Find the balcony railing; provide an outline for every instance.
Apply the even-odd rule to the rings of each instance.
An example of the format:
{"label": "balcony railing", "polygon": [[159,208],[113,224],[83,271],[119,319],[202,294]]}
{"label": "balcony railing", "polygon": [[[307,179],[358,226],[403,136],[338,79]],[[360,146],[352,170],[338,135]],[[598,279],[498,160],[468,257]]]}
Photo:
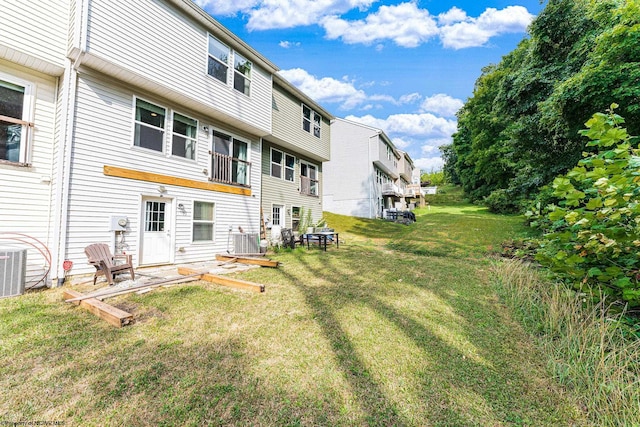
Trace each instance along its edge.
{"label": "balcony railing", "polygon": [[212,173],[211,180],[214,181],[227,184],[240,185],[250,187],[250,181],[251,163],[240,159],[218,153],[212,153]]}
{"label": "balcony railing", "polygon": [[301,184],[300,190],[301,194],[309,195],[314,196],[318,196],[318,191],[319,181],[310,178],[305,176],[300,176],[300,180]]}
{"label": "balcony railing", "polygon": [[395,184],[389,183],[383,183],[382,186],[381,191],[382,189],[382,195],[389,196],[387,195],[397,196],[401,196],[402,194],[399,188]]}

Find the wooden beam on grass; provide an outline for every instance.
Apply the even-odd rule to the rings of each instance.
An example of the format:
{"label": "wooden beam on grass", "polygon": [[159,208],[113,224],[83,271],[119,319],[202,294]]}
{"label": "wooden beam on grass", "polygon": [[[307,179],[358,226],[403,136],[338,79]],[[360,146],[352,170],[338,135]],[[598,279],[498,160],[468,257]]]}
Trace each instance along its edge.
{"label": "wooden beam on grass", "polygon": [[63,291],[63,295],[66,300],[75,299],[74,304],[86,309],[95,315],[103,319],[114,326],[120,328],[132,322],[133,320],[133,315],[96,299],[95,298],[79,299],[77,298],[82,298],[83,294],[73,290],[68,289]]}
{"label": "wooden beam on grass", "polygon": [[260,293],[265,291],[265,285],[255,283],[207,273],[199,273],[195,270],[184,267],[178,267],[178,273],[184,275],[189,275],[200,274],[200,279],[206,281],[220,285],[240,289],[248,290]]}
{"label": "wooden beam on grass", "polygon": [[82,295],[78,297],[67,300],[65,302],[74,302],[89,298],[103,299],[124,294],[135,292],[141,289],[154,288],[168,284],[168,283],[179,282],[178,284],[199,280],[198,275],[200,274],[195,274],[190,276],[165,279],[159,281],[132,286],[128,288],[111,288],[103,289],[87,294]]}
{"label": "wooden beam on grass", "polygon": [[264,267],[269,267],[274,268],[278,267],[279,263],[278,261],[274,261],[269,259],[261,258],[246,257],[235,255],[225,255],[217,254],[215,259],[219,261],[232,262],[236,262],[244,264],[253,265],[258,265]]}

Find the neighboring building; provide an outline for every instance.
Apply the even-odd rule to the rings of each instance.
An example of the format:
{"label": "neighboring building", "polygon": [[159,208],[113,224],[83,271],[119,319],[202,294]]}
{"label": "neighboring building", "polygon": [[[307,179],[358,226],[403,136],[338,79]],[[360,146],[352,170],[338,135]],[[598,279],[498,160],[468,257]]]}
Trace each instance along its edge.
{"label": "neighboring building", "polygon": [[[322,162],[329,158],[329,114],[275,75],[277,67],[213,19],[190,0],[53,0],[42,2],[15,0],[4,6],[0,19],[0,139],[0,232],[20,232],[40,239],[52,252],[50,279],[64,278],[63,260],[73,261],[72,275],[91,272],[83,251],[89,243],[108,242],[114,250],[133,254],[135,266],[191,262],[211,259],[214,254],[233,250],[234,235],[259,233],[263,157],[274,148],[294,157],[295,198],[290,200],[271,193],[262,198],[263,203],[283,203],[286,208],[313,206],[314,219],[322,212],[321,186]],[[318,114],[320,136],[315,135]],[[276,190],[271,180],[266,187]]]}
{"label": "neighboring building", "polygon": [[405,199],[409,207],[421,207],[425,206],[425,202],[424,195],[421,190],[420,184],[421,170],[415,167],[411,158],[407,153],[404,153],[404,170],[405,180],[408,176],[409,182],[406,186]]}
{"label": "neighboring building", "polygon": [[272,134],[264,138],[262,156],[262,212],[269,236],[271,229],[291,228],[296,232],[309,213],[313,223],[317,223],[322,217],[323,163],[330,159],[330,124],[333,116],[312,100],[280,76],[274,74],[273,83]]}
{"label": "neighboring building", "polygon": [[326,211],[345,215],[369,218],[382,217],[387,209],[407,209],[406,197],[407,188],[411,181],[413,163],[407,154],[398,151],[386,134],[380,130],[363,124],[336,118],[331,125],[331,160],[324,165],[325,176],[324,181],[324,207]]}

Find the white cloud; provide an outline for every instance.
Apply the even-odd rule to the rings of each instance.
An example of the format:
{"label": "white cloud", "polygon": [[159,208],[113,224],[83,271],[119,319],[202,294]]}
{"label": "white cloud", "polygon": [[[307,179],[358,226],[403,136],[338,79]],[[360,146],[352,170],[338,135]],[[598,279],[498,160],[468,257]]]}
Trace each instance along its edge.
{"label": "white cloud", "polygon": [[364,20],[350,21],[342,19],[337,15],[328,16],[319,23],[325,30],[327,39],[342,39],[345,43],[352,44],[360,43],[370,44],[384,40],[392,40],[395,44],[405,47],[415,47],[427,41],[438,34],[438,29],[435,20],[426,9],[419,9],[415,2],[389,6],[381,6],[377,12],[369,15]]}
{"label": "white cloud", "polygon": [[398,102],[401,104],[411,104],[416,102],[420,100],[422,97],[419,93],[413,93],[409,94],[403,95],[399,98]]}
{"label": "white cloud", "polygon": [[524,32],[534,17],[525,7],[519,6],[510,6],[500,10],[493,8],[488,8],[477,18],[467,18],[461,21],[446,25],[441,28],[441,40],[444,47],[458,49],[483,46],[488,42],[491,37],[497,36],[502,34]]}
{"label": "white cloud", "polygon": [[432,16],[427,9],[419,9],[417,0],[402,3],[395,5],[381,5],[377,11],[368,14],[364,19],[351,21],[340,18],[344,14],[355,9],[365,11],[379,0],[239,0],[229,1],[207,0],[193,0],[200,6],[214,16],[227,16],[241,13],[248,17],[247,28],[251,30],[264,30],[290,28],[301,26],[319,25],[324,28],[328,39],[339,39],[348,44],[374,44],[377,51],[384,49],[384,41],[391,41],[400,46],[410,48],[419,46],[438,36],[444,47],[455,49],[484,46],[491,38],[502,34],[524,32],[534,17],[524,6],[509,6],[501,10],[489,7],[477,18],[469,17],[465,11],[456,6],[437,16]]}
{"label": "white cloud", "polygon": [[391,115],[385,119],[380,119],[371,115],[367,115],[359,117],[351,115],[346,117],[347,120],[358,122],[377,128],[381,129],[390,136],[405,136],[435,138],[439,138],[450,137],[457,129],[457,121],[435,116],[429,113],[422,113],[420,114],[399,114]]}
{"label": "white cloud", "polygon": [[412,146],[412,141],[401,138],[393,138],[392,141],[395,146],[400,149],[403,150],[408,147]]}
{"label": "white cloud", "polygon": [[263,0],[238,0],[230,1],[208,0],[194,0],[195,3],[209,13],[216,16],[231,16],[236,14],[239,12],[245,12],[250,10],[255,7],[260,6]]}
{"label": "white cloud", "polygon": [[467,16],[466,12],[462,10],[457,7],[453,7],[448,11],[437,16],[438,22],[441,25],[449,25],[457,22],[461,22],[467,20]]}
{"label": "white cloud", "polygon": [[318,78],[299,68],[287,70],[281,70],[279,74],[301,90],[311,98],[320,103],[325,102],[340,103],[344,109],[354,108],[367,101],[367,96],[364,91],[358,89],[349,81],[341,81],[330,77]]}
{"label": "white cloud", "polygon": [[420,111],[434,113],[446,117],[454,117],[457,111],[464,105],[463,101],[445,94],[437,94],[425,99],[421,104]]}
{"label": "white cloud", "polygon": [[444,164],[444,160],[440,157],[435,157],[431,158],[423,158],[413,159],[414,165],[423,171],[429,172],[442,170]]}
{"label": "white cloud", "polygon": [[373,3],[378,0],[258,0],[259,7],[251,9],[248,13],[249,19],[247,26],[249,30],[262,30],[280,28],[289,28],[317,24],[324,16],[340,15],[354,9],[366,10]]}
{"label": "white cloud", "polygon": [[451,138],[443,138],[438,140],[428,140],[427,144],[421,147],[421,153],[426,156],[431,157],[435,155],[439,155],[440,153],[439,147],[443,145],[451,144]]}
{"label": "white cloud", "polygon": [[[319,78],[310,74],[305,69],[295,68],[296,69],[282,70],[278,73],[313,99],[320,103],[336,103],[340,104],[340,109],[347,110],[358,109],[363,111],[370,110],[374,108],[382,108],[382,103],[397,105],[401,105],[414,103],[418,101],[423,97],[419,94],[415,93],[404,95],[397,99],[392,96],[384,94],[373,94],[369,95],[362,89],[356,87],[354,82],[350,80],[349,76],[343,76],[341,80],[328,77]],[[374,86],[376,82],[366,82],[359,86],[363,88],[368,88]]]}
{"label": "white cloud", "polygon": [[279,44],[280,47],[287,49],[294,47],[298,47],[302,44],[299,42],[281,41]]}

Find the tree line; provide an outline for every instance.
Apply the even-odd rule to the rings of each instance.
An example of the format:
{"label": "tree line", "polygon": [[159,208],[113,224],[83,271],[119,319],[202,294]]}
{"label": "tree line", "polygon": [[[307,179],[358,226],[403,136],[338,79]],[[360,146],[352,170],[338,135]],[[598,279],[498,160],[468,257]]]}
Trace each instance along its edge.
{"label": "tree line", "polygon": [[451,182],[462,186],[467,196],[474,202],[484,202],[492,211],[519,211],[526,202],[539,196],[541,188],[576,165],[588,148],[586,139],[578,133],[594,113],[606,110],[613,101],[621,106],[616,112],[625,117],[629,134],[640,134],[640,0],[549,0],[545,8],[529,27],[529,36],[497,64],[485,67],[475,84],[473,95],[458,113],[458,129],[452,144],[441,148],[445,162],[444,171]]}

